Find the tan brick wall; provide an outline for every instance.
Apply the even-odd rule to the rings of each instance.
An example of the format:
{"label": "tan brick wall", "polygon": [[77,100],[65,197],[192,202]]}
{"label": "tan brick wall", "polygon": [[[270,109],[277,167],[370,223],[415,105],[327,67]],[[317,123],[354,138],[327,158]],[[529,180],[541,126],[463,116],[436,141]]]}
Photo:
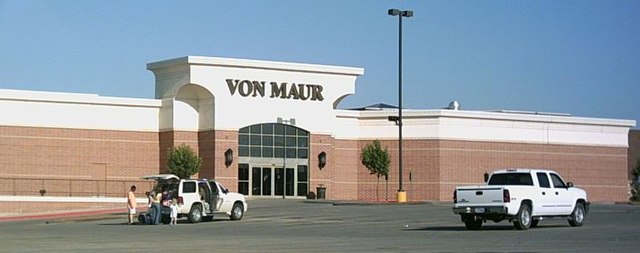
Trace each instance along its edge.
{"label": "tan brick wall", "polygon": [[572,181],[576,186],[586,190],[591,201],[623,201],[627,199],[626,174],[626,148],[576,146],[503,143],[452,141],[440,141],[441,179],[440,200],[449,199],[455,185],[483,183],[482,175],[485,171],[490,172],[498,168],[545,168],[554,170],[561,174],[565,180]]}
{"label": "tan brick wall", "polygon": [[[215,179],[226,187],[232,191],[237,191],[238,165],[238,135],[237,131],[219,131],[215,131]],[[225,164],[224,152],[230,148],[233,152],[233,161],[228,168]]]}
{"label": "tan brick wall", "polygon": [[139,179],[141,175],[158,172],[158,134],[151,132],[139,132],[71,129],[0,126],[0,178],[46,178],[98,180],[126,180]]}
{"label": "tan brick wall", "polygon": [[[483,184],[483,173],[503,168],[545,168],[557,171],[567,180],[586,190],[591,201],[625,201],[628,197],[626,182],[626,168],[627,161],[626,148],[528,144],[435,140],[403,140],[403,188],[407,193],[407,201],[423,201],[428,200],[451,201],[453,188],[458,185]],[[336,149],[340,149],[340,162],[334,166],[341,174],[357,173],[359,178],[356,182],[357,199],[361,200],[376,201],[376,179],[360,162],[360,149],[372,141],[360,141],[356,148],[350,148],[351,152],[347,152],[348,143],[353,141],[336,141]],[[382,147],[387,147],[392,159],[390,168],[388,186],[384,180],[380,180],[377,199],[395,201],[398,188],[398,150],[397,141],[386,141],[381,141]],[[347,178],[332,171],[326,178]],[[347,198],[339,195],[338,199]],[[350,188],[341,188],[346,191]]]}
{"label": "tan brick wall", "polygon": [[[357,160],[352,157],[357,154],[357,141],[341,141],[335,140],[327,135],[316,135],[312,134],[310,138],[309,165],[310,176],[309,191],[317,194],[317,187],[322,186],[326,188],[326,199],[332,199],[341,200],[358,199],[358,186],[358,175],[354,167]],[[322,152],[326,152],[327,164],[322,168],[319,167],[318,155]]]}
{"label": "tan brick wall", "polygon": [[[166,155],[169,147],[185,143],[191,146],[203,159],[203,166],[199,177],[215,178],[233,191],[237,191],[238,137],[237,131],[214,131],[192,132],[175,131],[155,133],[141,132],[21,127],[5,127],[0,127],[0,179],[14,180],[11,191],[5,188],[0,190],[0,194],[15,194],[38,195],[37,191],[43,187],[52,195],[76,194],[80,196],[103,192],[116,192],[123,182],[128,188],[128,181],[137,180],[142,175],[166,172]],[[576,186],[586,189],[591,201],[625,201],[628,197],[627,185],[629,164],[637,149],[640,133],[632,131],[629,136],[630,148],[576,146],[439,140],[403,140],[403,186],[409,201],[423,201],[427,200],[450,201],[453,188],[458,185],[482,183],[483,173],[502,168],[546,168],[556,170],[568,181],[573,181]],[[361,149],[373,140],[337,140],[327,135],[312,134],[310,140],[309,164],[310,178],[309,188],[313,193],[321,183],[327,188],[327,198],[339,200],[395,201],[398,188],[398,143],[394,140],[382,140],[382,146],[388,148],[392,159],[388,183],[381,178],[380,183],[360,162]],[[224,153],[228,148],[234,151],[234,161],[228,168],[224,162]],[[327,164],[322,170],[318,166],[318,155],[321,151],[327,153]],[[48,179],[36,187],[31,183],[14,181],[18,179]],[[61,183],[53,179],[60,179],[67,183]],[[105,181],[116,181],[112,185]]]}
{"label": "tan brick wall", "polygon": [[198,156],[202,159],[202,163],[199,175],[202,178],[215,178],[215,158],[218,154],[215,149],[215,131],[211,130],[212,131],[202,131],[198,133],[198,149],[199,151]]}

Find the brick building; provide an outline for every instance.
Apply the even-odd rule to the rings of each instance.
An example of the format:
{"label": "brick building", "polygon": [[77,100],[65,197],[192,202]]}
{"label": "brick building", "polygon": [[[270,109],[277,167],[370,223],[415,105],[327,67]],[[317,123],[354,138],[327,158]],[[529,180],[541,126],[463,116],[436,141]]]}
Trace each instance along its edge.
{"label": "brick building", "polygon": [[[75,195],[120,192],[143,175],[165,172],[167,148],[184,143],[195,149],[204,161],[199,177],[217,179],[232,190],[254,197],[304,198],[321,185],[326,188],[326,198],[344,200],[395,200],[398,187],[398,127],[387,118],[397,115],[397,109],[381,106],[348,110],[336,108],[342,99],[355,92],[355,80],[365,72],[361,68],[190,56],[147,64],[156,79],[155,99],[116,98],[85,94],[0,90],[0,110],[4,112],[0,120],[0,180],[6,187],[0,190],[0,195],[32,195],[43,189],[54,195]],[[586,189],[592,201],[619,201],[628,199],[628,170],[631,157],[637,155],[628,145],[639,141],[629,133],[636,121],[626,120],[573,117],[569,115],[506,111],[470,111],[454,108],[429,110],[403,109],[403,184],[409,201],[450,200],[454,186],[481,183],[485,172],[501,168],[546,168],[555,170],[577,186]],[[389,178],[377,187],[377,180],[360,162],[360,149],[377,139],[389,150],[392,160]]]}

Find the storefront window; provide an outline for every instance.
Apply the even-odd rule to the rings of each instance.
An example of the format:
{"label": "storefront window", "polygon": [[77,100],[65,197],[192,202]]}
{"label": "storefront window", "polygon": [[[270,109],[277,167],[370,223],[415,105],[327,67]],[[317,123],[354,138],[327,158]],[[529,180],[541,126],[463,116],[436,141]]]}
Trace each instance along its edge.
{"label": "storefront window", "polygon": [[239,132],[238,142],[239,148],[239,156],[245,157],[285,158],[297,158],[308,159],[309,137],[309,133],[294,126],[271,123],[255,125],[242,128]]}

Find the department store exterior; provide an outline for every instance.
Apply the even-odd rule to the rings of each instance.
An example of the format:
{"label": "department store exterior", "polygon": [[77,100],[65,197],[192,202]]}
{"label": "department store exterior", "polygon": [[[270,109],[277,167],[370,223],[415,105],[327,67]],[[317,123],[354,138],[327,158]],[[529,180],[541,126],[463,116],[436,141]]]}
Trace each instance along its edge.
{"label": "department store exterior", "polygon": [[[45,188],[52,194],[65,195],[66,186],[44,180],[59,179],[67,182],[93,180],[111,182],[138,180],[141,176],[166,172],[166,155],[169,148],[183,143],[191,146],[204,161],[198,177],[216,179],[231,189],[252,197],[275,198],[304,198],[320,186],[325,187],[328,200],[395,200],[398,187],[398,135],[397,126],[387,118],[398,114],[396,109],[376,107],[353,109],[337,109],[341,100],[355,92],[356,79],[365,72],[360,68],[222,58],[189,56],[147,64],[147,68],[155,74],[155,99],[109,97],[87,94],[0,90],[0,110],[4,112],[0,120],[0,181],[14,180],[13,190],[3,190],[0,194],[37,194],[38,189]],[[504,111],[491,112],[450,109],[403,109],[403,179],[408,201],[451,201],[454,186],[482,183],[483,173],[502,168],[546,168],[555,170],[577,186],[586,189],[592,201],[622,201],[628,199],[628,164],[629,132],[636,122],[628,120],[574,117],[570,115]],[[392,161],[388,181],[379,182],[360,162],[361,148],[377,139],[390,151]],[[42,179],[42,186],[21,186],[14,181],[22,179]]]}

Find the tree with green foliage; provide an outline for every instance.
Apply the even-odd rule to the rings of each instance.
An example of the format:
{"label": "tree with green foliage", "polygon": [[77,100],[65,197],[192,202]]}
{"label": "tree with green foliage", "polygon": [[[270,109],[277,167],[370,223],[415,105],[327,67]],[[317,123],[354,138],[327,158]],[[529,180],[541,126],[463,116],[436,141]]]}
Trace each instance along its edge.
{"label": "tree with green foliage", "polygon": [[634,201],[640,201],[640,160],[637,160],[636,165],[633,167],[632,172],[632,182],[630,183],[631,189],[631,200]]}
{"label": "tree with green foliage", "polygon": [[377,176],[376,193],[376,201],[378,201],[379,184],[381,176],[388,176],[390,164],[390,154],[386,148],[382,148],[379,140],[375,140],[370,144],[366,145],[362,150],[362,163],[370,172],[370,174]]}
{"label": "tree with green foliage", "polygon": [[170,173],[174,174],[182,179],[189,179],[191,175],[193,175],[199,172],[202,161],[195,153],[190,146],[183,143],[179,146],[169,149],[167,165]]}

